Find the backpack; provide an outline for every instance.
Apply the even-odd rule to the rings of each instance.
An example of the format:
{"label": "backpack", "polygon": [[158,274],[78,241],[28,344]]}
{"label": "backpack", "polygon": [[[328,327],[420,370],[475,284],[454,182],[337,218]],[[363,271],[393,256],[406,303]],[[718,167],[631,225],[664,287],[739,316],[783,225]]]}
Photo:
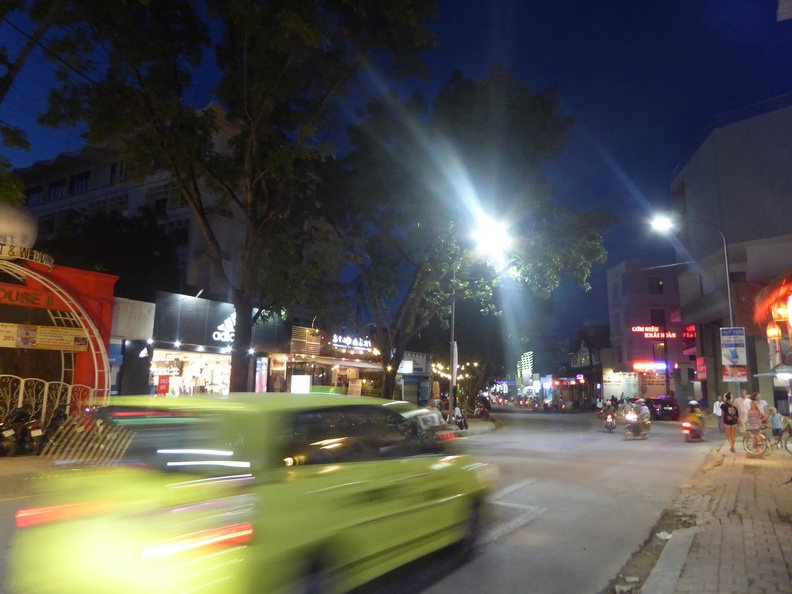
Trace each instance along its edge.
{"label": "backpack", "polygon": [[733,404],[728,403],[724,414],[723,423],[728,424],[736,424],[738,421],[738,410]]}

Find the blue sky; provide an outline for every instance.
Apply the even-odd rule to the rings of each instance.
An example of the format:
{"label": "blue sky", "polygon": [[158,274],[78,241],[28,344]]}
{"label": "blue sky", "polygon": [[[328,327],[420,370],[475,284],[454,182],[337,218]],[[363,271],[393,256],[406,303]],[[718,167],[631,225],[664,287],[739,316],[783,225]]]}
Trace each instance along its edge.
{"label": "blue sky", "polygon": [[[658,2],[635,0],[440,0],[440,20],[433,26],[442,40],[440,48],[427,59],[433,77],[428,89],[438,89],[456,69],[473,78],[483,76],[494,61],[506,66],[536,91],[556,84],[566,112],[577,120],[563,155],[546,169],[559,199],[583,208],[609,209],[622,217],[623,223],[605,241],[610,254],[608,263],[595,268],[592,278],[593,290],[587,294],[566,283],[557,295],[557,330],[563,333],[590,317],[607,324],[605,270],[628,257],[673,258],[673,252],[665,239],[651,235],[643,224],[652,208],[667,206],[673,172],[712,127],[764,108],[773,100],[779,105],[789,101],[792,90],[792,21],[776,22],[776,0],[665,0]],[[51,67],[36,54],[0,108],[2,119],[20,123],[28,132],[34,148],[30,153],[9,153],[19,167],[82,146],[78,130],[53,130],[35,126],[36,113],[44,109]],[[14,35],[4,26],[2,34]]]}

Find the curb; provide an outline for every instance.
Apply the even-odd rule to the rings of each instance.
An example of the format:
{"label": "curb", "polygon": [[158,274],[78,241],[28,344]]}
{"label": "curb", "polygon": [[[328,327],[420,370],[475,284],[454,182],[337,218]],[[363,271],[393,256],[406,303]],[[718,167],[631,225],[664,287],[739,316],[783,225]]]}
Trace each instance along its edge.
{"label": "curb", "polygon": [[640,594],[667,594],[674,591],[680,577],[694,538],[698,531],[698,527],[678,529],[673,532],[671,537],[665,545],[656,565],[640,590]]}

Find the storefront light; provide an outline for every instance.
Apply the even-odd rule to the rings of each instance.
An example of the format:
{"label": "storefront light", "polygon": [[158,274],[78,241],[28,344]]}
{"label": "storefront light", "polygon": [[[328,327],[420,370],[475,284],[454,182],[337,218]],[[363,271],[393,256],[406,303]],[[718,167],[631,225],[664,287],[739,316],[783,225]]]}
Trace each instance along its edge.
{"label": "storefront light", "polygon": [[248,350],[248,354],[253,355],[255,352],[253,348],[251,348]]}
{"label": "storefront light", "polygon": [[174,343],[174,347],[176,348],[180,348],[181,344],[182,343],[178,340],[177,339]]}

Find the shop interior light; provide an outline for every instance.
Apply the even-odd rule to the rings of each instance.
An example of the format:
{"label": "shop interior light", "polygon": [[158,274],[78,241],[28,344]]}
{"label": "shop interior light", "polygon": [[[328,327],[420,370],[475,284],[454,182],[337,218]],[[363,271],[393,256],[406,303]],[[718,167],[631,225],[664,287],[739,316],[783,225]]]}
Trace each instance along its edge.
{"label": "shop interior light", "polygon": [[771,315],[773,320],[777,322],[782,321],[786,321],[789,319],[788,314],[788,303],[784,303],[783,301],[777,301],[773,306],[771,310]]}
{"label": "shop interior light", "polygon": [[253,355],[255,352],[253,348],[251,348],[248,350],[248,354],[249,354]]}
{"label": "shop interior light", "polygon": [[766,332],[768,340],[780,340],[782,336],[782,332],[780,326],[774,321],[768,324]]}
{"label": "shop interior light", "polygon": [[178,340],[177,339],[174,343],[174,347],[176,348],[180,348],[181,344],[182,343]]}
{"label": "shop interior light", "polygon": [[150,338],[146,340],[147,344],[153,344],[153,342],[154,342],[152,338]]}

